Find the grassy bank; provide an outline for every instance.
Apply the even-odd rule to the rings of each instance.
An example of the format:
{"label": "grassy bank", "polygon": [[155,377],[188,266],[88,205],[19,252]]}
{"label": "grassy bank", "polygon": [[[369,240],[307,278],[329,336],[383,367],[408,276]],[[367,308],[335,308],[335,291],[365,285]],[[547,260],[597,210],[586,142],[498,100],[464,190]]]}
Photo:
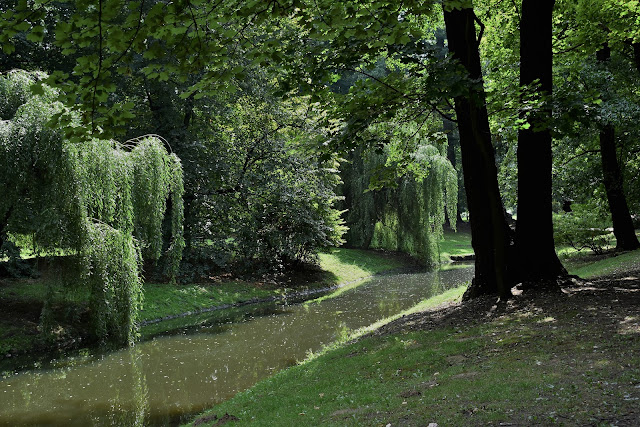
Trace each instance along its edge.
{"label": "grassy bank", "polygon": [[[464,305],[457,304],[463,289],[455,290],[436,301],[427,301],[413,310],[360,331],[296,366],[281,372],[197,418],[194,423],[207,421],[210,425],[229,413],[241,425],[387,425],[469,425],[504,424],[637,425],[640,419],[637,407],[640,393],[640,278],[627,272],[640,268],[640,250],[618,256],[599,259],[587,256],[572,272],[591,277],[614,272],[627,273],[566,287],[564,295],[517,296],[506,304],[487,298]],[[436,302],[445,304],[434,309]]]}
{"label": "grassy bank", "polygon": [[274,280],[242,281],[222,281],[200,284],[176,285],[151,283],[145,285],[145,305],[141,320],[150,320],[211,307],[224,305],[298,292],[324,288],[354,282],[373,275],[405,266],[411,260],[407,257],[381,252],[339,248],[319,255],[319,269],[310,269],[287,276],[278,281]]}
{"label": "grassy bank", "polygon": [[564,264],[570,274],[576,275],[583,278],[590,278],[602,275],[610,274],[614,274],[625,271],[640,269],[640,250],[621,253],[612,253],[605,256],[597,256],[593,254],[573,257],[566,260]]}
{"label": "grassy bank", "polygon": [[637,332],[609,334],[611,328],[587,323],[588,317],[577,323],[575,317],[585,312],[580,310],[564,313],[560,310],[534,314],[527,309],[510,312],[478,326],[469,327],[462,324],[430,330],[405,330],[395,334],[365,338],[322,355],[310,362],[287,370],[215,408],[208,416],[228,414],[238,417],[240,425],[427,425],[431,423],[442,425],[480,425],[506,423],[522,425],[560,424],[631,425],[638,420],[636,413],[640,379]]}
{"label": "grassy bank", "polygon": [[[144,308],[141,313],[141,320],[146,321],[168,317],[212,307],[238,303],[290,293],[322,288],[355,281],[372,275],[404,266],[411,260],[406,257],[380,252],[344,249],[335,249],[328,253],[320,255],[318,268],[313,268],[286,275],[277,279],[251,281],[218,279],[194,284],[174,285],[163,283],[145,283],[144,288]],[[74,324],[86,317],[87,290],[81,286],[71,291],[60,282],[46,278],[35,280],[0,280],[0,302],[4,308],[0,316],[0,358],[9,354],[21,353],[36,346],[47,347],[38,330],[40,312],[48,292],[53,292],[53,308],[62,314],[60,335],[70,337],[80,332]]]}
{"label": "grassy bank", "polygon": [[473,254],[473,250],[471,244],[471,234],[467,226],[463,226],[456,233],[448,229],[444,231],[444,239],[439,243],[440,257],[441,262],[449,262],[452,256],[464,256]]}

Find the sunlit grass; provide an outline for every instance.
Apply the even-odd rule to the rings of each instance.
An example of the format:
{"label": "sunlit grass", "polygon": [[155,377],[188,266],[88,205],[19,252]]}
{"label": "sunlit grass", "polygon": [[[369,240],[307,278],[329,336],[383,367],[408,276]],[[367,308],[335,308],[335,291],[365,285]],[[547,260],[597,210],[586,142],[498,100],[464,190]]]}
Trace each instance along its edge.
{"label": "sunlit grass", "polygon": [[640,249],[634,251],[623,253],[605,258],[595,262],[574,264],[570,263],[566,264],[569,273],[577,275],[583,278],[588,278],[621,272],[636,269],[640,269]]}
{"label": "sunlit grass", "polygon": [[441,263],[450,260],[450,256],[459,256],[470,255],[474,253],[471,244],[471,233],[468,231],[464,231],[460,230],[456,232],[449,230],[444,230],[444,238],[439,242],[440,256]]}
{"label": "sunlit grass", "polygon": [[354,249],[334,248],[330,252],[319,254],[320,265],[322,269],[335,275],[337,283],[347,283],[385,271],[401,267],[404,265],[400,258],[387,256],[383,253],[377,253],[373,251]]}

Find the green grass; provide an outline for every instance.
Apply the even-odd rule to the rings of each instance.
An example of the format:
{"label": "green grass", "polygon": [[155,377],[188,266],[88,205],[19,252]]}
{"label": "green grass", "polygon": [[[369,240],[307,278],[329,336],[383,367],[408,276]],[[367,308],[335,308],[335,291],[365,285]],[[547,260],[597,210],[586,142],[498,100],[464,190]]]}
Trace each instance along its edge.
{"label": "green grass", "polygon": [[150,320],[211,307],[241,302],[257,298],[261,298],[293,292],[355,282],[375,274],[404,266],[400,257],[390,257],[382,253],[371,251],[339,248],[324,254],[319,255],[321,269],[327,273],[321,281],[307,284],[300,287],[276,287],[255,282],[246,282],[238,281],[213,284],[194,284],[177,286],[168,284],[145,284],[144,288],[145,296],[145,301],[142,320]]}
{"label": "green grass", "polygon": [[167,284],[149,283],[144,285],[144,305],[141,315],[141,320],[145,321],[157,319],[168,316],[197,311],[206,308],[242,302],[257,298],[264,298],[276,294],[278,290],[257,287],[254,283],[237,281],[235,282],[224,282],[213,285],[208,284],[173,285]]}
{"label": "green grass", "polygon": [[640,269],[640,249],[634,251],[618,254],[593,262],[586,258],[576,259],[565,262],[565,265],[570,274],[574,274],[584,278],[589,278],[631,270],[635,270]]}
{"label": "green grass", "polygon": [[440,257],[442,262],[446,262],[449,261],[451,256],[460,256],[469,255],[474,253],[471,244],[471,233],[468,231],[464,231],[460,230],[456,232],[449,230],[444,230],[444,239],[439,242],[440,252]]}
{"label": "green grass", "polygon": [[302,364],[283,371],[208,411],[207,416],[230,414],[240,419],[238,424],[259,426],[326,425],[344,426],[375,425],[496,425],[505,422],[521,425],[567,423],[571,425],[609,424],[611,414],[622,417],[636,411],[636,385],[640,380],[640,355],[628,348],[639,346],[633,335],[609,335],[604,342],[599,325],[583,325],[574,323],[575,313],[563,312],[553,314],[530,312],[512,314],[488,321],[480,326],[456,328],[446,327],[430,331],[409,332],[379,337],[368,337],[323,353]]}
{"label": "green grass", "polygon": [[378,252],[365,250],[353,249],[336,248],[327,253],[319,254],[320,265],[322,269],[334,275],[336,283],[348,283],[376,274],[401,267],[405,265],[400,257],[387,255],[383,252]]}

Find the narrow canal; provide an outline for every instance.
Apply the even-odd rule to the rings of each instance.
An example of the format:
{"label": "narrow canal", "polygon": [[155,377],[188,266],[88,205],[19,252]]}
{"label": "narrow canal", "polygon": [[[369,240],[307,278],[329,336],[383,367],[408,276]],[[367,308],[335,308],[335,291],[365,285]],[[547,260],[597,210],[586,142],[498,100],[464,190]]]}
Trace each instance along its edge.
{"label": "narrow canal", "polygon": [[365,326],[409,308],[426,298],[436,295],[471,280],[474,269],[464,268],[436,272],[392,275],[376,277],[353,289],[343,292],[339,290],[316,300],[298,304],[271,304],[217,312],[191,319],[182,319],[183,327],[169,334],[161,334],[132,348],[101,355],[77,357],[56,361],[53,367],[22,372],[0,381],[0,425],[15,426],[25,425],[70,426],[103,425],[131,426],[136,425],[174,425],[191,415],[229,398],[259,381],[292,364],[351,330]]}

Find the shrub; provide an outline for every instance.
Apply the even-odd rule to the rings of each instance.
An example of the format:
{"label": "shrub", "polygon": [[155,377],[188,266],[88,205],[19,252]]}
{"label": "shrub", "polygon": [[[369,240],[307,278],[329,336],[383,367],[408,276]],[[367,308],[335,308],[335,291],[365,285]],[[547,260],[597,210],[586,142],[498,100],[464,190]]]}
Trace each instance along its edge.
{"label": "shrub", "polygon": [[601,254],[610,242],[610,230],[609,215],[601,208],[592,203],[587,204],[572,204],[572,212],[565,212],[554,215],[554,236],[556,245],[568,245],[579,251],[585,249],[589,249],[597,254]]}

